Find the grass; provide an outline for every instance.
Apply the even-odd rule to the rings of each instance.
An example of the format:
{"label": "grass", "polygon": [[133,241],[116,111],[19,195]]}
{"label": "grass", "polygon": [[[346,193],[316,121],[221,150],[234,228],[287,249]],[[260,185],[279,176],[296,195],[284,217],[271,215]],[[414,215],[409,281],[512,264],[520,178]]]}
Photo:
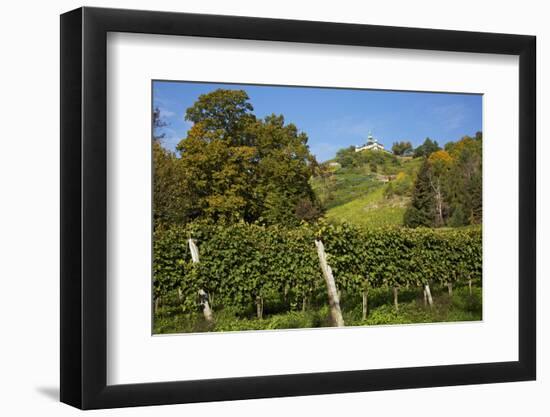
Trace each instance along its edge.
{"label": "grass", "polygon": [[402,225],[408,199],[405,197],[395,197],[388,199],[384,197],[384,187],[379,187],[378,189],[352,201],[330,209],[326,213],[326,217],[329,221],[336,222],[347,222],[362,226],[373,226]]}
{"label": "grass", "polygon": [[[399,291],[399,311],[395,310],[391,291],[387,289],[372,289],[369,293],[369,313],[366,320],[362,320],[362,307],[359,293],[353,296],[344,294],[341,301],[342,310],[346,326],[394,325],[401,324],[470,321],[478,321],[482,319],[482,302],[481,288],[475,286],[470,296],[467,287],[458,287],[454,289],[452,297],[448,295],[445,288],[435,286],[433,290],[434,304],[431,308],[424,305],[421,291],[417,288],[403,289]],[[176,304],[162,306],[154,318],[154,334],[184,333],[213,331],[218,332],[256,330],[268,330],[331,327],[328,305],[320,303],[303,311],[278,312],[265,315],[264,319],[259,319],[250,314],[241,314],[231,309],[224,309],[214,312],[215,321],[212,325],[205,322],[200,313],[184,314]]]}
{"label": "grass", "polygon": [[323,180],[316,178],[312,178],[312,187],[320,200],[327,209],[341,205],[363,196],[384,186],[377,178],[376,174],[370,172],[366,166],[366,167],[350,169],[341,168],[335,171],[333,180],[334,182],[329,193],[323,185]]}

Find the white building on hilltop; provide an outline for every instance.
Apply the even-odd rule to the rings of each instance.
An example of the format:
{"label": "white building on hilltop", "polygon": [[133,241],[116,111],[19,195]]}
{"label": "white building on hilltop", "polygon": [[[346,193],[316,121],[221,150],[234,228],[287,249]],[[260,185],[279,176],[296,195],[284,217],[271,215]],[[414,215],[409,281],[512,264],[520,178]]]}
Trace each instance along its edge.
{"label": "white building on hilltop", "polygon": [[381,151],[390,152],[385,149],[383,144],[379,143],[377,139],[373,137],[370,131],[367,139],[367,143],[363,146],[355,147],[355,151],[358,152],[366,150],[379,151]]}

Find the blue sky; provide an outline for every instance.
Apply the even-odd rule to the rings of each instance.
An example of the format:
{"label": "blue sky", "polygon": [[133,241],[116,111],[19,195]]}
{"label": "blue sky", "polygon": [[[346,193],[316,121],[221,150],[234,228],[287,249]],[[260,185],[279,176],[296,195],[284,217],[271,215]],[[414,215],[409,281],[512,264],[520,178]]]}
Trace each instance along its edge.
{"label": "blue sky", "polygon": [[437,140],[440,145],[482,130],[482,96],[469,94],[429,93],[299,87],[265,86],[237,84],[199,83],[155,81],[153,85],[153,106],[161,109],[161,117],[168,124],[163,130],[165,137],[163,144],[172,151],[192,125],[184,119],[186,109],[194,104],[198,96],[220,88],[245,90],[248,94],[256,116],[260,118],[273,113],[283,114],[287,123],[291,122],[308,135],[310,149],[320,162],[331,159],[338,149],[364,143],[370,131],[388,150],[395,141],[408,140],[416,147],[427,137]]}

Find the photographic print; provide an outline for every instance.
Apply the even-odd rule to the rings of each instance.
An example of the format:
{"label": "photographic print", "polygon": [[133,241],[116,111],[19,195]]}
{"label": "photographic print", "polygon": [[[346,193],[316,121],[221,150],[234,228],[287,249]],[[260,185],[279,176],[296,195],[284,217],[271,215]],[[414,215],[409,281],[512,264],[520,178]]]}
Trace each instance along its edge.
{"label": "photographic print", "polygon": [[152,289],[153,334],[242,331],[474,321],[482,320],[482,94],[259,85],[156,80],[152,82],[153,255]]}

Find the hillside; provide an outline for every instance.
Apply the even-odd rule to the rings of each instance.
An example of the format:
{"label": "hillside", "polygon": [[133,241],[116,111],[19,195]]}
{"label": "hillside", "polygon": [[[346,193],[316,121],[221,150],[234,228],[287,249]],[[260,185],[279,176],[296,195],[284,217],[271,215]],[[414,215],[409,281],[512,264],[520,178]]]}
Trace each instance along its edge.
{"label": "hillside", "polygon": [[332,224],[344,221],[358,225],[372,227],[403,224],[403,216],[410,199],[410,192],[415,175],[421,163],[420,159],[396,157],[390,154],[370,151],[364,151],[357,155],[340,155],[335,159],[324,164],[321,174],[311,179],[312,186],[318,198],[326,210],[325,216]]}

